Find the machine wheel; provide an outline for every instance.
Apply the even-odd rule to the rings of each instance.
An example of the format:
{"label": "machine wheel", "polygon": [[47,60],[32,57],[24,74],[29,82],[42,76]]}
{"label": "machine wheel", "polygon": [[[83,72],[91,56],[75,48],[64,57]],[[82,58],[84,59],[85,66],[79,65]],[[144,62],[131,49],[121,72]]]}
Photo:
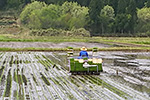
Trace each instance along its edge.
{"label": "machine wheel", "polygon": [[95,75],[100,75],[100,72],[96,72]]}

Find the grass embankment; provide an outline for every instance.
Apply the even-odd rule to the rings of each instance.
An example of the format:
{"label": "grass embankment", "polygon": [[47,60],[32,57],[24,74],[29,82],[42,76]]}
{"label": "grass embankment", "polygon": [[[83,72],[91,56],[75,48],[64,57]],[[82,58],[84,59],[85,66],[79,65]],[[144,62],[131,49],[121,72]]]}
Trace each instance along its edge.
{"label": "grass embankment", "polygon": [[[109,45],[111,45],[111,47],[105,48],[98,48],[99,51],[150,51],[150,38],[148,37],[58,37],[38,36],[31,36],[17,35],[3,34],[1,35],[0,36],[0,41],[3,42],[51,42],[55,43],[68,42],[79,42],[96,43],[101,43]],[[68,49],[64,48],[34,48],[30,47],[32,48],[0,48],[0,51],[65,51]],[[80,48],[74,48],[74,50],[80,50]],[[88,50],[92,50],[92,48],[88,48]]]}
{"label": "grass embankment", "polygon": [[114,42],[123,43],[128,43],[144,45],[145,44],[150,45],[150,37],[73,37],[57,36],[35,36],[17,35],[5,34],[1,34],[0,37],[0,41],[5,42],[52,42],[56,43],[65,42],[86,42],[97,43],[101,43],[105,42],[106,44],[106,42],[110,43]]}
{"label": "grass embankment", "polygon": [[[46,36],[31,36],[17,35],[3,34],[4,35],[0,35],[0,41],[3,42],[52,42],[56,43],[65,42],[90,42],[89,38],[90,39],[91,38],[85,37],[86,38],[80,37],[72,37],[74,38],[70,37],[65,37],[61,36],[63,37],[59,36],[58,37],[56,36],[50,36],[52,37]],[[93,40],[92,37],[91,39]]]}
{"label": "grass embankment", "polygon": [[[149,52],[150,51],[150,47],[112,47],[108,48],[98,48],[98,51],[130,51],[143,52],[141,51],[145,52]],[[16,51],[46,51],[44,52],[49,51],[67,51],[67,48],[0,48],[0,51],[13,51],[11,52]],[[72,50],[76,51],[80,51],[80,48],[75,48]],[[88,51],[92,51],[92,48],[88,48]]]}

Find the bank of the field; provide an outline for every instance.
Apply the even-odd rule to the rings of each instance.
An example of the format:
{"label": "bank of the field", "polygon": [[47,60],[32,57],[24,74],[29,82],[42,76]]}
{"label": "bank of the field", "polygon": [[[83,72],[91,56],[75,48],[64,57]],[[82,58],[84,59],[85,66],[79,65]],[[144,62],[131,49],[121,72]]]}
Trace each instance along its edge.
{"label": "bank of the field", "polygon": [[5,34],[0,34],[0,41],[3,42],[52,42],[56,43],[65,42],[84,42],[99,43],[106,43],[110,44],[115,42],[120,43],[129,43],[133,44],[148,45],[150,46],[150,37],[74,37],[58,36],[35,36],[25,35],[21,35]]}
{"label": "bank of the field", "polygon": [[[81,43],[79,42],[92,43],[99,43],[109,45],[112,47],[104,48],[98,48],[99,51],[150,51],[150,37],[63,37],[57,36],[59,37],[47,36],[31,36],[21,35],[5,34],[1,34],[0,37],[0,42],[9,42],[7,43],[16,42],[50,42],[55,43],[72,42],[76,42]],[[0,47],[0,51],[65,51],[68,49],[66,48],[48,48],[32,47],[18,48],[4,47]],[[75,52],[76,51],[80,50],[80,48],[74,48]],[[92,50],[92,48],[88,48],[88,50]]]}
{"label": "bank of the field", "polygon": [[[41,51],[45,52],[52,51],[66,51],[67,53],[68,49],[69,48],[0,48],[0,51],[4,51],[2,52],[6,51],[4,52],[10,51],[8,52],[21,51]],[[108,48],[98,48],[98,51],[125,51],[140,52],[150,52],[150,47],[110,47]],[[74,51],[80,51],[80,48],[73,48]],[[88,51],[92,51],[93,48],[88,48]]]}

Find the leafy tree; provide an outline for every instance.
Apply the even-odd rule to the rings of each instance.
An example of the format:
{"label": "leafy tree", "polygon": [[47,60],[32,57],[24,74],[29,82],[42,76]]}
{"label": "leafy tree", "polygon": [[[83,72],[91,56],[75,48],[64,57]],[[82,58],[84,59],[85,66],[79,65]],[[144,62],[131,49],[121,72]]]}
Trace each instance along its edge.
{"label": "leafy tree", "polygon": [[[135,31],[146,31],[148,30],[150,25],[149,26],[147,22],[143,21],[139,15],[137,20],[137,9],[143,9],[143,7],[148,8],[150,7],[150,1],[148,0],[1,0],[0,3],[0,9],[5,8],[17,8],[17,9],[23,5],[29,4],[24,9],[20,16],[22,22],[30,27],[40,29],[38,28],[42,28],[46,29],[50,27],[60,29],[64,29],[69,30],[82,27],[86,27],[92,34],[93,35],[101,35],[101,33],[110,33],[114,32],[121,33],[134,33]],[[104,11],[104,6],[108,6],[107,5],[111,6],[113,8],[114,12],[112,19],[109,15],[105,14],[107,12],[106,8]],[[48,9],[49,6],[45,4],[52,4],[54,5],[49,8]],[[33,5],[33,3],[39,1],[38,4]],[[44,2],[46,3],[41,3]],[[56,5],[58,6],[53,6]],[[136,26],[136,30],[135,29]]]}
{"label": "leafy tree", "polygon": [[111,25],[113,25],[114,17],[114,10],[111,6],[108,5],[104,6],[105,7],[101,10],[100,14],[101,26],[102,30],[101,28],[102,32],[102,33],[109,32],[110,32],[110,31],[112,27]]}
{"label": "leafy tree", "polygon": [[6,5],[7,1],[6,3],[6,0],[0,0],[0,9],[3,9]]}
{"label": "leafy tree", "polygon": [[138,10],[137,15],[139,20],[145,23],[149,23],[150,21],[150,8],[145,7],[143,8]]}
{"label": "leafy tree", "polygon": [[145,2],[145,6],[148,7],[150,7],[150,1],[146,1],[148,2]]}
{"label": "leafy tree", "polygon": [[29,21],[29,17],[32,12],[33,11],[37,9],[41,9],[46,6],[46,4],[42,2],[38,2],[36,1],[26,6],[22,12],[21,11],[20,18],[22,23],[24,24],[28,24],[30,20]]}
{"label": "leafy tree", "polygon": [[140,9],[144,7],[146,2],[149,0],[135,0],[137,5],[135,6]]}
{"label": "leafy tree", "polygon": [[39,0],[37,1],[45,2],[47,4],[62,4],[67,0]]}
{"label": "leafy tree", "polygon": [[7,5],[10,9],[11,8],[19,7],[20,3],[20,0],[7,0]]}
{"label": "leafy tree", "polygon": [[117,12],[118,0],[109,0],[108,4],[106,4],[112,6],[115,12],[116,15]]}
{"label": "leafy tree", "polygon": [[47,7],[43,7],[41,11],[41,15],[40,15],[42,27],[44,29],[51,28],[49,27],[53,28],[56,28],[56,22],[60,15],[59,10],[60,7],[56,5],[51,4]]}
{"label": "leafy tree", "polygon": [[126,12],[132,15],[136,15],[136,10],[137,12],[136,8],[136,4],[135,0],[130,0],[129,5],[127,8],[127,11]]}
{"label": "leafy tree", "polygon": [[70,26],[67,28],[71,29],[74,28],[78,28],[83,27],[87,24],[88,20],[88,8],[83,6],[82,8],[80,5],[79,6],[77,2],[65,2],[61,7],[62,14],[61,15],[61,19],[60,17],[61,21],[65,22],[63,21],[65,21],[66,26]]}
{"label": "leafy tree", "polygon": [[85,6],[88,7],[91,1],[92,0],[77,0],[77,1],[81,6]]}
{"label": "leafy tree", "polygon": [[92,21],[96,23],[97,21],[98,23],[98,19],[99,13],[103,7],[103,4],[101,0],[91,0],[89,7],[89,14]]}
{"label": "leafy tree", "polygon": [[114,17],[114,10],[111,6],[107,5],[106,6],[105,5],[103,9],[102,9],[100,14],[108,17],[111,19],[115,18]]}
{"label": "leafy tree", "polygon": [[127,3],[126,0],[119,0],[118,3],[117,14],[121,14],[126,12]]}
{"label": "leafy tree", "polygon": [[150,8],[145,7],[143,8],[138,10],[137,14],[138,20],[138,22],[137,31],[142,32],[146,32],[150,31]]}
{"label": "leafy tree", "polygon": [[127,33],[129,28],[130,28],[129,23],[130,25],[131,15],[129,14],[117,14],[117,16],[115,18],[115,25],[116,29],[115,29],[117,33]]}
{"label": "leafy tree", "polygon": [[[31,0],[0,0],[0,9],[7,10],[11,9],[20,10],[21,10],[22,7],[31,2]],[[4,9],[4,8],[5,8],[6,9]]]}
{"label": "leafy tree", "polygon": [[90,31],[94,32],[94,34],[95,32],[97,36],[99,32],[100,33],[103,31],[99,29],[99,28],[101,24],[100,25],[100,20],[99,16],[100,12],[104,5],[103,4],[102,0],[91,0],[89,7],[89,15],[91,20],[90,23],[89,28],[90,26]]}
{"label": "leafy tree", "polygon": [[88,18],[89,13],[88,12],[88,8],[86,7],[82,7],[76,3],[74,2],[65,2],[62,6],[51,4],[48,6],[44,3],[35,1],[35,2],[32,3],[26,6],[24,10],[21,14],[20,16],[23,24],[27,24],[28,27],[38,29],[42,28],[43,29],[54,28],[58,28],[70,30],[74,28],[83,28],[88,22]]}
{"label": "leafy tree", "polygon": [[28,26],[29,28],[36,29],[41,29],[42,25],[42,24],[40,20],[40,11],[41,13],[40,9],[35,9],[37,10],[32,11],[28,17],[29,17],[28,21],[29,19]]}
{"label": "leafy tree", "polygon": [[25,5],[32,2],[30,1],[32,0],[24,0],[25,4]]}
{"label": "leafy tree", "polygon": [[130,14],[131,16],[130,24],[129,25],[130,27],[129,32],[134,33],[134,29],[137,19],[137,15],[136,11],[137,13],[136,4],[135,0],[130,0],[129,6],[127,8],[127,12],[126,10],[127,14]]}
{"label": "leafy tree", "polygon": [[37,9],[33,10],[29,16],[29,22],[28,26],[31,28],[36,29],[47,29],[51,27],[52,28],[56,28],[56,23],[58,22],[56,22],[59,16],[59,9],[60,7],[56,5],[51,4],[48,6],[46,6],[41,9]]}

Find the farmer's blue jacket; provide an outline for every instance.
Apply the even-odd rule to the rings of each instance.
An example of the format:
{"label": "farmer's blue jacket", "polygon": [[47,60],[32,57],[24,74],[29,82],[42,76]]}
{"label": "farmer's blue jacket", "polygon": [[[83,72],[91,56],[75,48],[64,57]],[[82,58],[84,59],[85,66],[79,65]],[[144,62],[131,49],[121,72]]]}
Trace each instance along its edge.
{"label": "farmer's blue jacket", "polygon": [[86,58],[87,57],[88,59],[88,55],[87,51],[80,51],[79,58],[78,56],[79,59]]}

